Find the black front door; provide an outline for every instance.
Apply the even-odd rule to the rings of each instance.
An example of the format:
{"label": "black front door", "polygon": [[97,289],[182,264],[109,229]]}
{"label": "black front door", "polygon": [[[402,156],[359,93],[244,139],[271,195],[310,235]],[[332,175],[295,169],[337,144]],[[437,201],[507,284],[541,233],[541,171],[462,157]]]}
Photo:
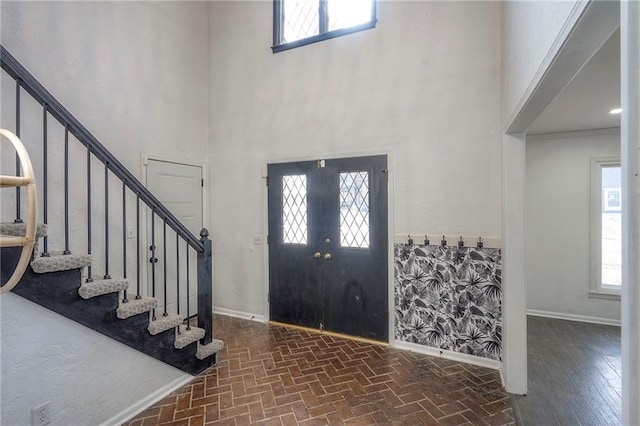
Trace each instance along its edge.
{"label": "black front door", "polygon": [[372,156],[268,165],[269,243],[270,316],[272,320],[385,341],[388,341],[387,208],[387,156]]}

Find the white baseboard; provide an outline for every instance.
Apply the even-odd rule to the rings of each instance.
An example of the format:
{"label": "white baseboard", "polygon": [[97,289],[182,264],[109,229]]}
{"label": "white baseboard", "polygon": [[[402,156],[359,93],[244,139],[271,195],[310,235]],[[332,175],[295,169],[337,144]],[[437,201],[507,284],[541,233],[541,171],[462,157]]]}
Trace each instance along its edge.
{"label": "white baseboard", "polygon": [[175,390],[192,381],[195,377],[185,373],[184,375],[171,382],[142,399],[115,416],[104,422],[101,426],[111,426],[120,425],[134,417]]}
{"label": "white baseboard", "polygon": [[562,313],[543,311],[539,310],[527,309],[527,315],[565,320],[582,322],[605,325],[616,326],[621,326],[621,321],[612,319],[579,315]]}
{"label": "white baseboard", "polygon": [[502,362],[495,360],[461,353],[413,343],[395,340],[393,347],[423,354],[440,357],[456,361],[493,369],[500,370],[502,366]]}
{"label": "white baseboard", "polygon": [[258,322],[265,322],[265,319],[263,315],[253,314],[245,312],[230,309],[215,307],[213,309],[214,314],[218,314],[223,315],[246,319]]}

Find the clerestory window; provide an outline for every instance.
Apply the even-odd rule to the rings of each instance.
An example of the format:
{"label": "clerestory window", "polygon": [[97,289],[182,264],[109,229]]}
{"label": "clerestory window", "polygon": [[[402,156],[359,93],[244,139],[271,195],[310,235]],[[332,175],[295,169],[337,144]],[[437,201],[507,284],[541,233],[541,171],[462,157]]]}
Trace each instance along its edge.
{"label": "clerestory window", "polygon": [[376,0],[274,0],[273,51],[274,53],[368,29],[375,27],[376,19]]}

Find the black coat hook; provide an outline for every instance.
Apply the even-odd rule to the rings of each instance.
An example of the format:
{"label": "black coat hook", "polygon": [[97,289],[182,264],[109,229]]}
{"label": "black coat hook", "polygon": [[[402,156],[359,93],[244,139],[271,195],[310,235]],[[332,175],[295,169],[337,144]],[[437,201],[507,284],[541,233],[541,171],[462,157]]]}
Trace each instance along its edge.
{"label": "black coat hook", "polygon": [[483,244],[482,239],[480,236],[477,243],[477,248],[483,248]]}
{"label": "black coat hook", "polygon": [[414,242],[412,238],[411,239],[411,235],[408,235],[408,245],[413,245]]}
{"label": "black coat hook", "polygon": [[430,243],[430,242],[427,235],[425,235],[424,244],[425,245],[429,245]]}
{"label": "black coat hook", "polygon": [[461,248],[464,246],[464,242],[462,236],[460,236],[458,243],[458,247]]}
{"label": "black coat hook", "polygon": [[441,246],[444,247],[446,247],[447,243],[447,241],[444,235],[443,236],[441,242]]}

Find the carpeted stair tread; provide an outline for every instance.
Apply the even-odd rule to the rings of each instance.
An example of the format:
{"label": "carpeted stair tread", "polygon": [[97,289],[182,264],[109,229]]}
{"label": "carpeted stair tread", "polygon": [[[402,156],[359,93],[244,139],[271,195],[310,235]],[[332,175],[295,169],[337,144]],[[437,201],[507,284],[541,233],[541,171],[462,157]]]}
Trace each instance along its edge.
{"label": "carpeted stair tread", "polygon": [[[0,222],[0,234],[4,235],[13,236],[26,236],[26,223]],[[37,223],[36,228],[36,239],[46,236],[47,232],[47,224],[41,223]]]}
{"label": "carpeted stair tread", "polygon": [[121,278],[102,279],[94,278],[92,282],[82,284],[77,292],[83,299],[87,299],[101,295],[118,292],[126,289],[129,287],[129,283],[127,279]]}
{"label": "carpeted stair tread", "polygon": [[43,273],[56,272],[82,268],[90,265],[92,261],[91,255],[72,254],[64,255],[61,253],[52,253],[47,257],[36,257],[30,264],[34,272],[39,273]]}
{"label": "carpeted stair tread", "polygon": [[185,317],[181,315],[175,314],[170,314],[166,316],[159,315],[155,320],[153,320],[149,323],[148,330],[151,335],[155,335],[167,330],[169,330],[178,326],[184,321]]}
{"label": "carpeted stair tread", "polygon": [[206,345],[201,345],[199,342],[196,353],[196,357],[200,360],[202,360],[218,352],[224,348],[224,341],[217,339],[213,339],[210,343]]}
{"label": "carpeted stair tread", "polygon": [[142,297],[144,298],[130,300],[129,302],[120,304],[120,305],[117,309],[117,317],[120,319],[126,319],[132,316],[151,311],[152,309],[156,308],[158,304],[158,300],[154,298],[150,297]]}
{"label": "carpeted stair tread", "polygon": [[196,341],[203,338],[205,334],[205,330],[197,327],[191,326],[189,330],[187,330],[186,325],[179,325],[179,334],[177,331],[174,346],[177,349],[181,349]]}

